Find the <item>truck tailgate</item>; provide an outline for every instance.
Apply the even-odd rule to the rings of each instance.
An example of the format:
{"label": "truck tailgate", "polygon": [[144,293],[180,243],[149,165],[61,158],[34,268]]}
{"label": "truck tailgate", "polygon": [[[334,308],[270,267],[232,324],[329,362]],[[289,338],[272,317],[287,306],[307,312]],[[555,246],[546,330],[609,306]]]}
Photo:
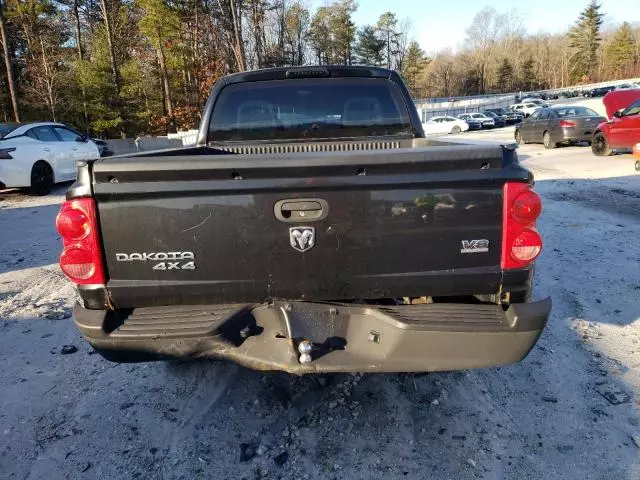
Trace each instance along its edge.
{"label": "truck tailgate", "polygon": [[239,155],[207,151],[206,155],[127,157],[102,159],[93,163],[93,190],[97,202],[111,301],[118,307],[170,304],[261,302],[270,299],[326,300],[496,293],[501,281],[502,186],[507,180],[529,182],[528,172],[518,166],[515,152],[499,147],[448,146],[384,151],[265,155]]}

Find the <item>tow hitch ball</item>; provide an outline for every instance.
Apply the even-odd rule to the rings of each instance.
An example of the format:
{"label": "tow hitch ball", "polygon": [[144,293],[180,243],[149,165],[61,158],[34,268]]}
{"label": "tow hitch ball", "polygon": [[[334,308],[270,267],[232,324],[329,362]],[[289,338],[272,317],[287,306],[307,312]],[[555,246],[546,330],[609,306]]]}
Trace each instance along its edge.
{"label": "tow hitch ball", "polygon": [[311,352],[313,347],[312,343],[307,340],[302,340],[298,345],[298,352],[300,353],[299,360],[300,364],[306,364],[312,362]]}

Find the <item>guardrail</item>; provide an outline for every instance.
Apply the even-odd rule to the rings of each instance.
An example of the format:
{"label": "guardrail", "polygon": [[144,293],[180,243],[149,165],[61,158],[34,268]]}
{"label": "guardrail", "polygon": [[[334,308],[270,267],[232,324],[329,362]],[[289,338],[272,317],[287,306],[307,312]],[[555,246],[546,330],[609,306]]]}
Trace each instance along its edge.
{"label": "guardrail", "polygon": [[498,93],[494,94],[486,94],[480,95],[462,96],[440,97],[425,98],[421,99],[414,99],[415,104],[437,103],[448,102],[452,102],[466,100],[487,99],[501,96],[510,95],[516,95],[516,93]]}
{"label": "guardrail", "polygon": [[553,89],[541,90],[535,91],[538,93],[556,93],[575,90],[589,90],[595,88],[613,86],[617,86],[627,84],[640,84],[640,78],[633,78],[631,79],[602,82],[589,84],[577,85],[570,86],[557,88]]}
{"label": "guardrail", "polygon": [[629,79],[613,80],[604,82],[585,84],[580,84],[550,89],[545,89],[525,91],[489,94],[465,96],[438,97],[414,99],[415,104],[441,103],[444,102],[454,102],[464,100],[486,99],[509,95],[516,97],[519,96],[523,97],[528,94],[537,93],[547,93],[566,91],[579,89],[583,90],[607,86],[616,86],[626,84],[640,83],[640,78],[631,78]]}

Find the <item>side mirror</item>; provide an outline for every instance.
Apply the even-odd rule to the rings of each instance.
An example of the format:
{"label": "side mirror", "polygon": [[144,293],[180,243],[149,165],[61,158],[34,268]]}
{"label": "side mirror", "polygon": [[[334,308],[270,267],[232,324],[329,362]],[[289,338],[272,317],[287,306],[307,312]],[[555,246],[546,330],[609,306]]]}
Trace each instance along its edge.
{"label": "side mirror", "polygon": [[614,112],[613,116],[617,118],[623,117],[622,116],[623,110],[619,110],[615,112]]}
{"label": "side mirror", "polygon": [[87,142],[87,138],[84,136],[78,136],[75,141],[80,143],[84,143]]}

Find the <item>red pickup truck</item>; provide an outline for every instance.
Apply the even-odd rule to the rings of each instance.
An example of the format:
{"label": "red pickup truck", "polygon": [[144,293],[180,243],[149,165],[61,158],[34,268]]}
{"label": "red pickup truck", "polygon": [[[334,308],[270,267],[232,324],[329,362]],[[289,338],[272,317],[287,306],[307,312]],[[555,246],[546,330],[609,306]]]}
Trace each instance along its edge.
{"label": "red pickup truck", "polygon": [[609,92],[603,99],[609,121],[601,123],[595,130],[592,141],[592,152],[598,156],[606,156],[611,155],[617,151],[624,151],[629,152],[636,143],[640,142],[640,89],[632,89]]}

